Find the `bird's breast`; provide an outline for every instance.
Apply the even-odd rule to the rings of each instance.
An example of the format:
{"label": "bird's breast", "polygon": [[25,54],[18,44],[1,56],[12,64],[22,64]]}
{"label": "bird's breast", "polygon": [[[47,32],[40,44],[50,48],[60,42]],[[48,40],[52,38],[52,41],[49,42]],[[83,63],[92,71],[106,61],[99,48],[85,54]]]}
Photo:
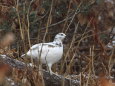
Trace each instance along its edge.
{"label": "bird's breast", "polygon": [[42,57],[41,55],[42,59],[41,57],[42,60],[44,64],[46,62],[50,63],[54,63],[60,60],[63,54],[63,47],[58,48],[60,47],[56,48],[49,49],[47,53],[46,54],[42,54]]}

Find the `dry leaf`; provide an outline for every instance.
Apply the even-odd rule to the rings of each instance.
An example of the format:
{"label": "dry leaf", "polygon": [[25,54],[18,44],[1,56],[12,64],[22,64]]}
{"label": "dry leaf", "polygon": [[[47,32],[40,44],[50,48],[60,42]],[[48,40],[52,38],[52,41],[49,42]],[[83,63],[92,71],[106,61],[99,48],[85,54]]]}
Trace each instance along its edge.
{"label": "dry leaf", "polygon": [[0,47],[4,48],[8,46],[12,43],[14,42],[15,38],[14,34],[10,32],[6,34],[2,39],[1,41],[0,39]]}
{"label": "dry leaf", "polygon": [[86,16],[82,14],[78,14],[77,16],[79,21],[81,25],[83,25],[87,23],[87,17]]}
{"label": "dry leaf", "polygon": [[100,79],[100,86],[115,86],[115,83],[112,82],[112,80],[109,80],[103,77],[101,78]]}
{"label": "dry leaf", "polygon": [[10,67],[7,65],[6,64],[2,64],[1,66],[0,64],[0,83],[3,83],[4,79],[6,75],[9,70]]}

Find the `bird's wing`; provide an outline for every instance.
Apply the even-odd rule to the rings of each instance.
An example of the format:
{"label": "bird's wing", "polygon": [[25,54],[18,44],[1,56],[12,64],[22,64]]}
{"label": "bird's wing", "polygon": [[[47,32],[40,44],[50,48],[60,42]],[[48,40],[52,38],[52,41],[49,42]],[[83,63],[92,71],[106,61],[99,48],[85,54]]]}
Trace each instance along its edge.
{"label": "bird's wing", "polygon": [[52,43],[54,42],[51,42],[47,43],[43,43],[43,46],[47,46],[48,48],[55,47],[56,47],[56,44]]}
{"label": "bird's wing", "polygon": [[36,44],[34,45],[29,49],[33,50],[37,49],[43,44],[41,43],[40,44]]}
{"label": "bird's wing", "polygon": [[47,51],[48,48],[55,47],[57,46],[52,42],[48,42],[50,43],[42,43],[33,45],[30,49],[33,50],[37,50],[35,49],[40,50],[43,48],[46,48]]}

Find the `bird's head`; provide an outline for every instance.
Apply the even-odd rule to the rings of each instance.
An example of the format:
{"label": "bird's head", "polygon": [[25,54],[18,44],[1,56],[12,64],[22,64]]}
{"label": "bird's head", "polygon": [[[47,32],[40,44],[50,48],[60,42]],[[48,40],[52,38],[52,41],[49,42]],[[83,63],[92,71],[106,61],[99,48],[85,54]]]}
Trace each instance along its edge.
{"label": "bird's head", "polygon": [[67,36],[63,33],[58,33],[55,37],[55,39],[61,40],[61,41]]}

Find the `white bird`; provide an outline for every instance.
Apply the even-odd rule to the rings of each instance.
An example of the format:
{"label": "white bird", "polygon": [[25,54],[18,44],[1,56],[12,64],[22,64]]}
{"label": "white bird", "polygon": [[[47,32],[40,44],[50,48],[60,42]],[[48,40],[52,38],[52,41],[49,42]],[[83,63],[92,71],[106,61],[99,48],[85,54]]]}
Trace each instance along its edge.
{"label": "white bird", "polygon": [[27,53],[23,55],[20,57],[24,57],[22,56],[26,55],[33,58],[34,59],[38,58],[41,62],[43,64],[47,64],[51,75],[53,73],[51,69],[52,65],[60,60],[63,54],[63,43],[62,42],[66,36],[64,33],[58,33],[55,37],[53,42],[45,43],[41,43],[33,45]]}

